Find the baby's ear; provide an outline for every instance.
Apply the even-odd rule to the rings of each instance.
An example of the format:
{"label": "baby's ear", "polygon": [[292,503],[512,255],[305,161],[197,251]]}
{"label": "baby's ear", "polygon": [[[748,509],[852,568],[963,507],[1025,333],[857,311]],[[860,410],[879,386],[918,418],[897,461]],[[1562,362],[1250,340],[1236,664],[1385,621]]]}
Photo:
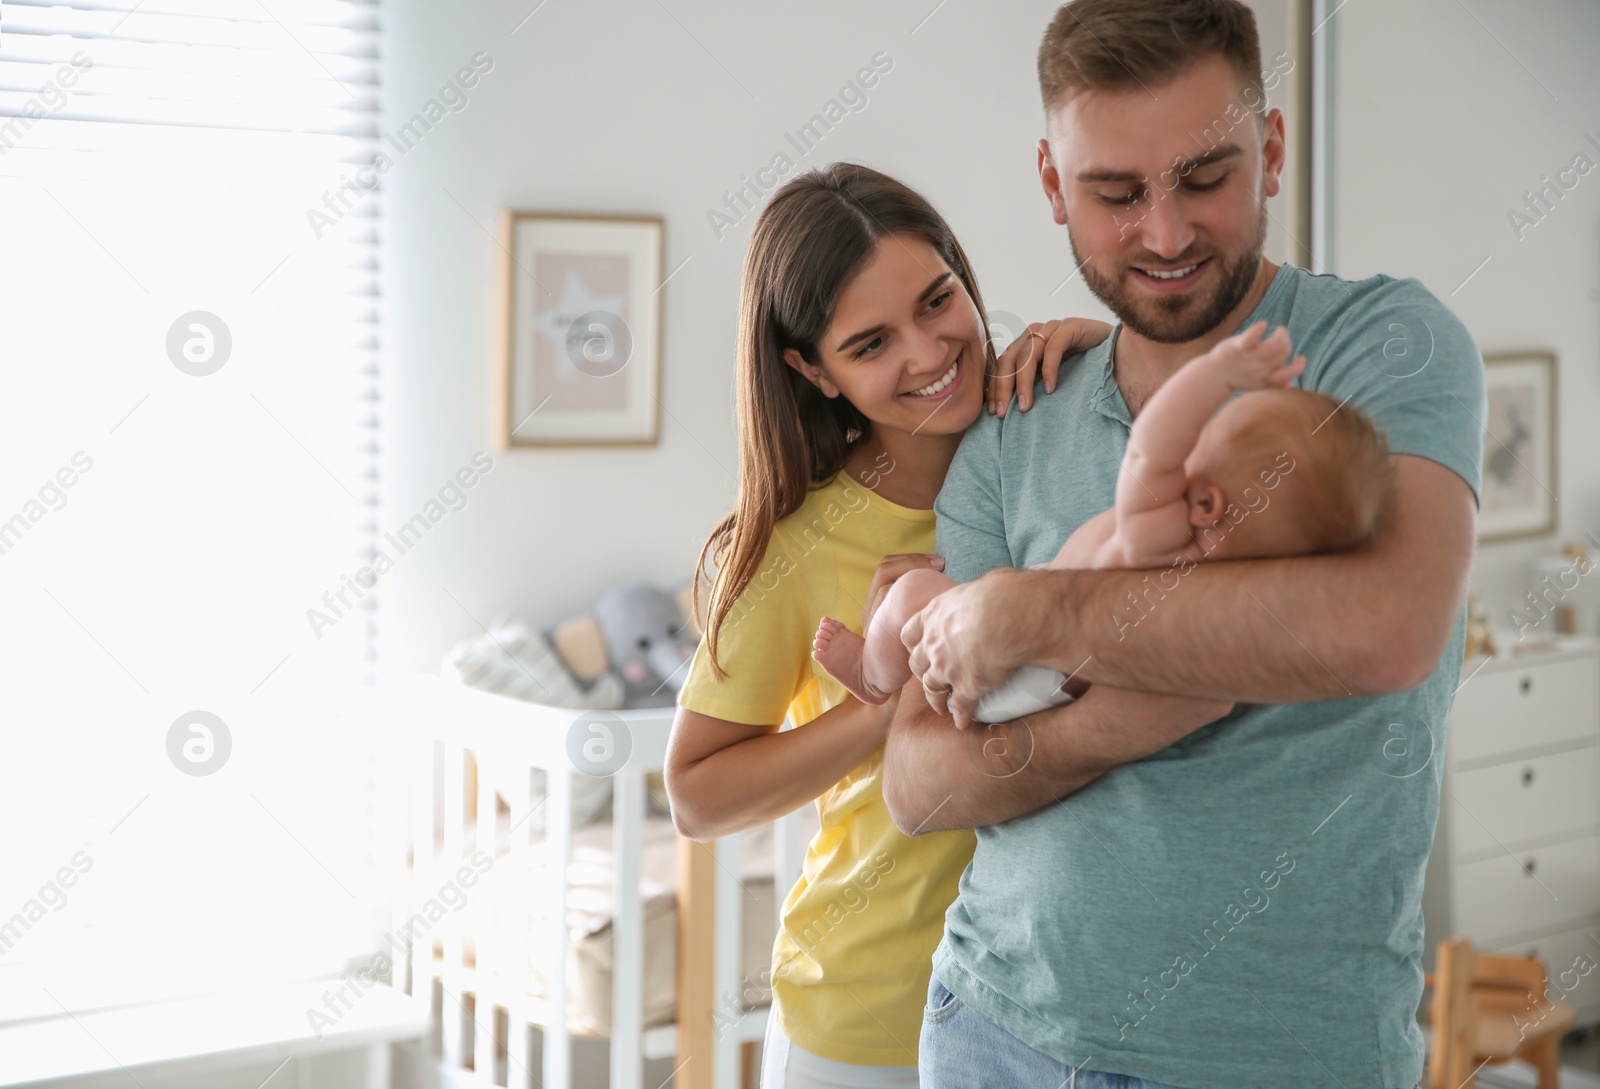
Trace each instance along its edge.
{"label": "baby's ear", "polygon": [[1203,481],[1195,481],[1190,484],[1189,493],[1190,523],[1197,528],[1209,527],[1222,517],[1225,506],[1225,499],[1220,488],[1214,484]]}

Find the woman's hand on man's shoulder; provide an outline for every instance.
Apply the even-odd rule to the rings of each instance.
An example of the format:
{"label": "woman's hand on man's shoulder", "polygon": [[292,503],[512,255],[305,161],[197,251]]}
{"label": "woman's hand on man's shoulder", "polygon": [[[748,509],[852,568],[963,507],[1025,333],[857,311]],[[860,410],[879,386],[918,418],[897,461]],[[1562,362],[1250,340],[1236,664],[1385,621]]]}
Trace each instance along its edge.
{"label": "woman's hand on man's shoulder", "polygon": [[1109,323],[1085,318],[1070,318],[1030,324],[999,356],[994,370],[989,376],[987,402],[989,414],[1003,416],[1014,393],[1023,412],[1032,407],[1035,379],[1043,378],[1046,393],[1054,392],[1064,357],[1097,346],[1110,335],[1112,328]]}

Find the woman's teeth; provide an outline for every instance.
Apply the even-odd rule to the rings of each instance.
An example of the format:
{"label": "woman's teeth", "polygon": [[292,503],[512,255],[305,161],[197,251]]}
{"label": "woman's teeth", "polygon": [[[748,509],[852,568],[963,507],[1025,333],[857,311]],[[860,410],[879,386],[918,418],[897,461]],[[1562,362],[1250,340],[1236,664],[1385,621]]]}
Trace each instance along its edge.
{"label": "woman's teeth", "polygon": [[912,391],[907,395],[921,397],[930,396],[943,390],[956,376],[959,366],[959,359],[946,373],[937,380],[929,385],[920,389]]}

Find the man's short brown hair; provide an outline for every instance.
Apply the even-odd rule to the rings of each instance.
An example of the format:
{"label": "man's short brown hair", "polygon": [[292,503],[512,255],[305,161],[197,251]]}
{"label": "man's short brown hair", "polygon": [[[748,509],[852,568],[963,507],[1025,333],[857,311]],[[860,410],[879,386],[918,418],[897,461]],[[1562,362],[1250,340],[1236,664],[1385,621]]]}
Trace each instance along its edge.
{"label": "man's short brown hair", "polygon": [[1254,12],[1239,0],[1074,0],[1061,6],[1044,33],[1038,55],[1038,73],[1046,113],[1086,90],[1115,91],[1154,86],[1180,74],[1193,63],[1209,55],[1221,55],[1237,73],[1250,110],[1263,118],[1265,107],[1259,40]]}

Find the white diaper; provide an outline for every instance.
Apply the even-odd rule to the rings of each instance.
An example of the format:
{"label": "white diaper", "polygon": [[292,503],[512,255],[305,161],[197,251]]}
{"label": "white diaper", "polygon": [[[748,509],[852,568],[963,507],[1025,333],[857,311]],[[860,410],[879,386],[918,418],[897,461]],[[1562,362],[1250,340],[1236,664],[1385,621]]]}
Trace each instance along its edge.
{"label": "white diaper", "polygon": [[980,698],[975,713],[976,721],[987,724],[1011,721],[1020,717],[1075,701],[1073,696],[1060,689],[1068,676],[1056,670],[1031,664],[1019,667],[1000,685]]}

